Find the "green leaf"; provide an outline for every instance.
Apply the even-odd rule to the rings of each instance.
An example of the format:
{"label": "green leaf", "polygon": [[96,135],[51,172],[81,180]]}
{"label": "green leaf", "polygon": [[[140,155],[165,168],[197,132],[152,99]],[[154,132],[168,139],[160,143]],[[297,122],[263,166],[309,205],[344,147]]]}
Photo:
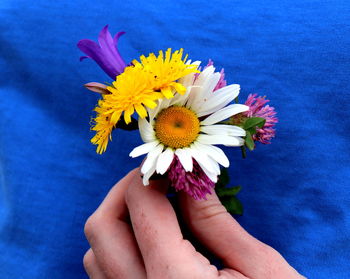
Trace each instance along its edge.
{"label": "green leaf", "polygon": [[227,169],[223,168],[221,169],[221,173],[218,178],[218,182],[216,184],[216,189],[218,189],[225,188],[225,187],[229,182],[230,181],[229,176]]}
{"label": "green leaf", "polygon": [[237,197],[233,196],[229,198],[225,198],[221,200],[222,203],[230,214],[241,215],[243,215],[243,206],[242,204]]}
{"label": "green leaf", "polygon": [[230,188],[233,194],[233,195],[237,195],[241,190],[243,188],[239,185],[236,185],[238,186],[230,187]]}
{"label": "green leaf", "polygon": [[237,195],[240,191],[242,187],[240,186],[230,187],[226,187],[226,186],[229,182],[229,174],[227,169],[221,169],[221,173],[215,187],[215,190],[220,200],[230,214],[242,215],[243,213],[243,207],[241,203],[236,197],[235,195]]}
{"label": "green leaf", "polygon": [[248,129],[253,128],[255,129],[257,127],[262,128],[265,124],[266,120],[264,118],[258,117],[251,117],[253,118],[248,118],[245,122],[243,126],[243,128],[246,130],[250,130]]}
{"label": "green leaf", "polygon": [[248,132],[252,135],[256,134],[257,132],[256,131],[256,127],[253,127],[246,130],[246,132]]}
{"label": "green leaf", "polygon": [[238,194],[241,189],[241,186],[236,186],[234,187],[228,187],[222,188],[218,188],[216,192],[219,197],[230,197],[235,195]]}
{"label": "green leaf", "polygon": [[252,137],[251,133],[248,131],[246,131],[245,145],[249,148],[248,149],[252,151],[253,150],[254,150],[255,145],[253,140]]}

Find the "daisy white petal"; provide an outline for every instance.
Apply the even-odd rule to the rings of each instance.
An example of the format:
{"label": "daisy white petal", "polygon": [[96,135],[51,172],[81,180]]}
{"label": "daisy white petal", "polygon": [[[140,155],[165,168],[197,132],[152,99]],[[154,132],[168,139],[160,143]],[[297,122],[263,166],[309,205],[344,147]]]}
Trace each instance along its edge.
{"label": "daisy white petal", "polygon": [[175,155],[177,156],[180,161],[180,162],[185,170],[185,171],[190,172],[192,172],[193,168],[193,160],[191,155],[187,148],[185,149],[178,149],[175,151]]}
{"label": "daisy white petal", "polygon": [[179,106],[184,106],[187,101],[189,97],[189,95],[193,87],[193,85],[191,85],[187,87],[187,90],[185,94],[183,95],[179,95],[179,97],[176,102],[176,105]]}
{"label": "daisy white petal", "polygon": [[217,94],[219,95],[226,94],[230,95],[232,98],[233,101],[236,97],[238,97],[240,90],[240,85],[238,84],[232,84],[219,89],[215,91],[215,93],[212,98],[215,98]]}
{"label": "daisy white petal", "polygon": [[152,141],[154,142],[149,142],[141,145],[133,149],[129,156],[133,158],[143,155],[149,152],[160,143],[156,141]]}
{"label": "daisy white petal", "polygon": [[188,101],[190,97],[194,91],[192,90],[197,90],[193,88],[196,88],[200,90],[201,86],[196,86],[193,84],[195,79],[195,74],[193,74],[192,78],[191,76],[191,81],[188,86],[186,86],[187,89],[184,95],[180,95],[177,100],[176,103],[176,105],[180,106],[184,106],[186,103],[186,107],[188,102]]}
{"label": "daisy white petal", "polygon": [[[187,88],[187,90],[185,94],[181,96],[179,93],[178,95],[180,95],[182,99],[186,94],[188,98],[188,94],[190,91],[190,87],[193,86],[195,79],[198,74],[196,73],[191,73],[187,75],[179,80],[179,84],[180,83]],[[201,62],[200,61],[196,61],[191,65],[195,65],[198,70],[198,68]]]}
{"label": "daisy white petal", "polygon": [[208,78],[209,77],[215,72],[215,67],[213,66],[208,66],[210,67],[206,67],[198,76],[195,82],[196,85],[203,85],[203,84]]}
{"label": "daisy white petal", "polygon": [[201,90],[201,94],[197,94],[192,103],[191,107],[194,111],[198,112],[201,107],[206,104],[206,102],[209,98],[209,97],[213,95],[213,91],[215,87],[220,79],[221,76],[220,73],[214,73],[211,75],[209,75],[203,84]]}
{"label": "daisy white petal", "polygon": [[167,171],[169,167],[173,160],[174,156],[174,152],[171,148],[167,148],[163,153],[162,152],[158,158],[156,168],[156,172],[162,175]]}
{"label": "daisy white petal", "polygon": [[218,175],[214,173],[209,171],[206,167],[205,165],[204,165],[200,162],[198,162],[199,165],[202,169],[209,179],[215,183],[218,181]]}
{"label": "daisy white petal", "polygon": [[149,178],[152,176],[156,169],[156,164],[153,164],[153,165],[150,170],[143,175],[143,184],[146,186],[150,185],[149,184]]}
{"label": "daisy white petal", "polygon": [[172,103],[172,99],[162,99],[162,103],[157,112],[158,113],[162,111],[163,109],[168,108],[168,107],[173,105]]}
{"label": "daisy white petal", "polygon": [[208,78],[212,77],[210,76],[214,73],[215,67],[211,66],[205,69],[198,75],[196,80],[195,81],[191,90],[191,92],[189,95],[188,101],[186,105],[187,107],[191,107],[192,108],[198,100],[200,100],[203,95],[204,91],[203,89]]}
{"label": "daisy white petal", "polygon": [[208,152],[205,152],[208,150],[202,149],[203,145],[198,142],[194,142],[196,143],[193,143],[192,149],[194,149],[202,155],[207,158],[213,168],[214,171],[208,170],[211,172],[215,174],[219,175],[221,171],[220,172],[220,167],[217,161],[210,156],[209,156]]}
{"label": "daisy white petal", "polygon": [[159,145],[149,152],[146,159],[143,164],[141,168],[141,172],[144,174],[148,172],[152,167],[156,166],[157,161],[158,157],[162,152],[164,148],[165,147],[161,144],[159,144]]}
{"label": "daisy white petal", "polygon": [[224,107],[234,100],[238,95],[240,90],[240,86],[237,84],[232,84],[234,85],[227,86],[215,91],[215,94],[210,95],[210,97],[204,99],[202,105],[196,110],[197,114],[199,117],[203,116],[208,115]]}
{"label": "daisy white petal", "polygon": [[224,152],[219,148],[215,146],[211,145],[207,145],[197,142],[196,144],[197,148],[201,150],[206,153],[206,154],[224,167],[226,168],[229,167],[230,164],[228,159]]}
{"label": "daisy white petal", "polygon": [[207,134],[214,135],[225,135],[236,136],[240,136],[244,137],[246,134],[245,130],[240,127],[232,125],[221,125],[219,124],[215,125],[201,126],[201,131]]}
{"label": "daisy white petal", "polygon": [[189,150],[193,158],[202,166],[209,172],[214,173],[216,173],[217,168],[216,167],[213,163],[213,161],[204,153],[200,152],[200,150],[197,150],[197,149],[193,144]]}
{"label": "daisy white petal", "polygon": [[212,95],[212,93],[214,90],[220,79],[221,75],[219,72],[215,72],[217,73],[214,73],[210,76],[208,77],[206,82],[204,86],[203,87],[204,94],[203,97],[208,97]]}
{"label": "daisy white petal", "polygon": [[227,146],[241,146],[244,144],[244,140],[241,138],[232,136],[224,135],[206,135],[202,134],[198,136],[198,142],[204,144],[209,144],[213,145],[220,144]]}
{"label": "daisy white petal", "polygon": [[[190,73],[179,80],[179,83],[183,84],[186,88],[193,85],[194,80],[196,75],[195,73]],[[198,70],[198,68],[201,62],[200,61],[196,61],[192,63],[192,65],[196,65]],[[191,64],[190,62],[189,64]]]}
{"label": "daisy white petal", "polygon": [[192,108],[193,103],[195,102],[196,96],[201,96],[202,94],[202,87],[195,84],[190,88],[190,91],[188,95],[188,99],[186,101],[186,107],[188,108]]}
{"label": "daisy white petal", "polygon": [[220,175],[221,171],[220,172],[220,167],[217,161],[213,159],[211,158],[213,157],[207,156],[210,158],[208,159],[212,161],[212,164],[214,168],[214,173],[218,175]]}
{"label": "daisy white petal", "polygon": [[156,106],[154,109],[148,109],[149,119],[150,117],[150,122],[152,122],[155,117],[158,113],[160,111],[165,107],[167,107],[167,99],[162,99],[158,100],[157,108]]}
{"label": "daisy white petal", "polygon": [[217,183],[218,179],[218,175],[216,174],[211,173],[204,170],[204,171],[209,178],[209,179],[215,183]]}
{"label": "daisy white petal", "polygon": [[239,104],[232,104],[214,113],[201,122],[202,125],[211,125],[217,123],[226,119],[234,115],[248,110],[249,108],[248,106]]}
{"label": "daisy white petal", "polygon": [[155,134],[155,133],[151,124],[144,118],[139,118],[138,122],[139,126],[140,133],[141,137],[144,142],[151,142],[155,140],[156,139]]}

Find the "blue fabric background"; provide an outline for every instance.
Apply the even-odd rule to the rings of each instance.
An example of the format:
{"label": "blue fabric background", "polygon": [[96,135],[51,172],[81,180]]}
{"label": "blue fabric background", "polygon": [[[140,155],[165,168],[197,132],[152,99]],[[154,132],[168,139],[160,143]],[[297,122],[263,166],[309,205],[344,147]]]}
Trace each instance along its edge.
{"label": "blue fabric background", "polygon": [[121,29],[128,33],[120,40],[120,51],[127,61],[161,49],[183,47],[192,59],[205,61],[211,57],[219,69],[224,66],[229,83],[240,83],[242,88],[241,100],[255,92],[268,97],[278,113],[277,137],[270,146],[260,146],[244,160],[240,159],[240,149],[226,149],[232,161],[230,172],[234,183],[245,186],[239,196],[245,207],[245,214],[237,220],[254,236],[277,249],[300,272],[310,278],[350,278],[350,239],[349,156],[350,100],[349,96],[350,52],[350,1],[195,1],[88,1],[0,0],[0,214],[0,274],[1,279],[68,278],[86,278],[82,264],[82,258],[88,246],[83,233],[84,222],[99,204],[112,185],[141,162],[127,158],[130,150],[141,142],[137,132],[129,133],[121,131],[115,133],[107,153],[98,156],[89,141],[93,133],[89,131],[89,121],[98,96],[84,89],[81,84],[91,81],[109,81],[108,77],[91,61],[79,62],[80,51],[76,47],[77,40],[84,38],[96,39],[101,28],[108,23],[113,34]]}

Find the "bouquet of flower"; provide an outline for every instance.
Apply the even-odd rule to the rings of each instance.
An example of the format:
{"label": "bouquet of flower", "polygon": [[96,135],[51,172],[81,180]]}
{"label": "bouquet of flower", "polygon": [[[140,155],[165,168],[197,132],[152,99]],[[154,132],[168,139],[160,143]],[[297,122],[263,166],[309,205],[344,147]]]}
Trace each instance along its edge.
{"label": "bouquet of flower", "polygon": [[257,141],[268,145],[275,134],[274,126],[277,121],[275,109],[266,104],[268,100],[255,94],[250,94],[244,104],[238,104],[238,97],[240,88],[238,84],[227,85],[224,70],[216,72],[212,61],[202,68],[200,60],[192,62],[183,53],[183,49],[159,51],[158,55],[152,53],[147,56],[141,55],[139,59],[126,64],[119,52],[117,46],[119,38],[124,32],[117,33],[113,39],[106,25],[99,34],[98,43],[85,39],[78,42],[79,49],[86,54],[80,59],[91,58],[113,79],[111,84],[92,82],[85,84],[86,89],[102,94],[95,109],[96,115],[93,119],[91,129],[96,132],[91,142],[97,146],[97,154],[105,152],[113,131],[119,129],[131,130],[138,129],[144,144],[136,147],[130,153],[131,158],[147,155],[141,167],[144,185],[148,185],[154,175],[166,176],[175,191],[184,191],[195,199],[205,199],[207,195],[212,193],[216,183],[216,191],[224,204],[231,213],[242,214],[242,207],[236,196],[241,187],[227,187],[228,175],[223,168],[229,167],[229,160],[219,145],[242,148],[242,157],[246,157],[246,149],[253,150]]}

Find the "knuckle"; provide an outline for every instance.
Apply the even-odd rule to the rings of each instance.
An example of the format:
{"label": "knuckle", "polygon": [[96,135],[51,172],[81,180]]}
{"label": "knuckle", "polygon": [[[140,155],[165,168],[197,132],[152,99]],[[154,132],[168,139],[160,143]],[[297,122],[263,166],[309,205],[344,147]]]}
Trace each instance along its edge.
{"label": "knuckle", "polygon": [[93,239],[93,238],[97,228],[99,228],[101,223],[101,219],[97,213],[96,212],[88,218],[86,222],[84,227],[84,231],[85,235],[89,242],[90,241]]}
{"label": "knuckle", "polygon": [[260,247],[262,253],[269,263],[270,262],[275,262],[281,257],[279,253],[276,250],[269,246],[265,244]]}
{"label": "knuckle", "polygon": [[86,271],[89,272],[91,269],[94,263],[94,257],[93,253],[91,249],[89,249],[85,254],[83,258],[83,264]]}
{"label": "knuckle", "polygon": [[133,184],[131,183],[127,189],[125,193],[125,202],[128,206],[129,205],[132,203],[134,190]]}
{"label": "knuckle", "polygon": [[271,247],[267,245],[264,245],[260,248],[264,258],[265,258],[265,273],[266,273],[264,278],[272,278],[276,276],[276,274],[280,274],[281,270],[283,271],[286,267],[285,262],[283,258],[276,250]]}
{"label": "knuckle", "polygon": [[130,172],[129,174],[133,176],[133,179],[130,180],[127,188],[125,192],[125,194],[124,198],[127,205],[129,205],[136,201],[139,193],[142,188],[140,188],[140,186],[144,187],[142,183],[140,170],[137,168]]}
{"label": "knuckle", "polygon": [[125,198],[124,196],[125,202],[127,205],[130,203],[130,198],[131,194],[130,193],[130,189],[131,187],[130,186],[126,189],[125,194]]}
{"label": "knuckle", "polygon": [[218,216],[219,215],[223,215],[228,214],[226,208],[220,203],[216,201],[211,201],[203,205],[199,208],[198,209],[196,213],[197,220],[207,220]]}

